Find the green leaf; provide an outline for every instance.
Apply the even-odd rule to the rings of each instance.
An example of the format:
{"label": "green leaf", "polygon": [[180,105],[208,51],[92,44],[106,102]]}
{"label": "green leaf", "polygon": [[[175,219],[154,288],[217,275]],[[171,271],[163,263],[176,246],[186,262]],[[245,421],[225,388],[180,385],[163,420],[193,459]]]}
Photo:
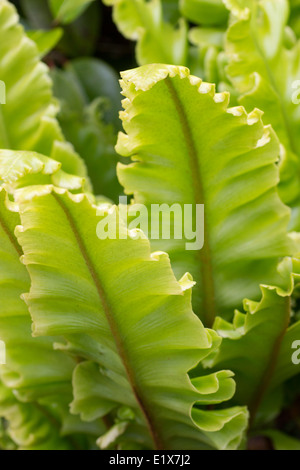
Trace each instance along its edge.
{"label": "green leaf", "polygon": [[290,19],[289,23],[295,33],[298,39],[300,36],[300,19],[299,15],[300,9],[300,5],[299,0],[290,0],[290,6],[291,10]]}
{"label": "green leaf", "polygon": [[[87,436],[92,435],[96,436],[104,426],[97,423],[92,426],[82,424],[78,418],[71,417],[69,413],[69,404],[72,399],[72,385],[71,380],[76,361],[57,350],[53,349],[53,343],[61,338],[32,338],[30,315],[21,295],[30,288],[30,281],[26,268],[20,261],[22,251],[14,235],[15,228],[20,222],[19,214],[12,211],[15,207],[8,199],[3,187],[0,193],[0,294],[1,298],[0,319],[0,339],[4,341],[6,348],[6,364],[0,366],[0,374],[2,385],[0,385],[0,416],[4,416],[10,423],[10,434],[16,444],[21,448],[28,448],[37,450],[41,448],[69,447],[74,445],[73,437],[83,433]],[[67,436],[72,435],[72,443],[66,438],[60,438],[61,435]],[[4,389],[4,399],[2,393]]]}
{"label": "green leaf", "polygon": [[180,9],[182,14],[190,21],[197,24],[206,25],[221,25],[226,24],[228,17],[228,13],[226,9],[222,0],[180,0]]}
{"label": "green leaf", "polygon": [[286,28],[289,12],[289,5],[287,0],[253,0],[247,1],[227,0],[226,3],[232,14],[231,26],[228,31],[227,37],[226,52],[229,59],[229,64],[227,70],[228,75],[240,95],[239,102],[249,110],[256,106],[264,112],[264,123],[272,125],[278,136],[282,145],[281,154],[281,171],[280,194],[284,202],[294,208],[294,212],[292,224],[293,228],[299,229],[300,147],[299,126],[300,122],[299,107],[294,98],[297,93],[297,81],[300,75],[300,45],[299,41],[292,46],[286,48]]}
{"label": "green leaf", "polygon": [[55,417],[51,415],[47,409],[33,404],[24,403],[20,402],[14,397],[13,393],[0,382],[0,416],[5,417],[9,424],[8,430],[8,434],[13,441],[17,446],[19,450],[73,450],[74,448],[70,441],[66,438],[60,436],[59,427],[59,423],[56,423]]}
{"label": "green leaf", "polygon": [[[105,114],[105,121],[113,123],[118,129],[119,125],[118,113],[121,107],[119,77],[113,68],[106,63],[98,59],[89,58],[71,60],[64,68],[66,78],[78,88],[78,93],[84,105],[87,105],[102,97],[108,101],[108,109]],[[71,100],[68,100],[68,95],[64,87],[64,95],[61,90],[59,94],[54,96],[66,99],[71,108]],[[54,82],[54,92],[59,91],[56,87]]]}
{"label": "green leaf", "polygon": [[152,248],[166,250],[170,255],[175,274],[179,279],[187,269],[198,283],[193,292],[195,312],[208,326],[212,325],[216,315],[231,317],[234,308],[242,303],[244,297],[260,298],[259,282],[270,283],[281,280],[276,268],[280,257],[300,251],[294,237],[285,233],[291,212],[280,200],[277,193],[278,171],[276,164],[279,152],[278,142],[271,127],[263,127],[260,111],[256,110],[248,115],[242,107],[228,108],[229,95],[225,93],[215,94],[214,86],[192,76],[187,68],[163,65],[151,65],[123,73],[122,88],[126,98],[123,103],[125,110],[121,115],[126,134],[120,134],[117,150],[123,156],[131,157],[134,162],[130,166],[119,165],[118,174],[127,194],[133,194],[136,203],[146,204],[151,214],[151,204],[180,204],[183,212],[185,204],[204,204],[204,227],[198,223],[197,239],[201,240],[204,233],[204,248],[188,251],[186,244],[190,241],[183,235],[182,240],[152,240]]}
{"label": "green leaf", "polygon": [[[89,7],[78,17],[72,23],[64,24],[60,24],[64,31],[64,35],[57,46],[57,50],[65,56],[69,57],[81,57],[93,55],[95,51],[101,27],[101,8],[99,8],[99,2],[92,2]],[[53,19],[53,15],[50,9],[48,0],[20,0],[22,11],[25,17],[25,23],[31,30],[51,30],[56,22]]]}
{"label": "green leaf", "polygon": [[124,433],[128,427],[128,422],[124,421],[116,424],[105,434],[102,436],[97,440],[97,444],[100,448],[102,450],[108,449],[116,446],[117,442],[121,436],[123,436]]}
{"label": "green leaf", "polygon": [[30,186],[42,184],[55,184],[60,187],[74,191],[83,189],[85,182],[83,178],[68,174],[61,170],[62,164],[58,161],[49,158],[35,152],[0,150],[0,182],[5,183],[5,189],[11,194],[15,193],[18,188],[23,188],[26,186]]}
{"label": "green leaf", "polygon": [[136,50],[137,60],[140,65],[158,62],[183,65],[187,62],[187,25],[183,18],[180,19],[177,27],[164,21],[162,4],[160,0],[102,0],[105,5],[113,6],[113,18],[118,28],[126,38],[137,41],[137,48]]}
{"label": "green leaf", "polygon": [[[225,29],[222,27],[197,27],[191,29],[189,33],[189,39],[191,43],[198,47],[199,55],[198,62],[202,67],[197,74],[207,81],[214,82],[221,92],[221,81],[224,81],[226,60],[224,62],[224,51],[223,53],[225,38]],[[229,88],[227,82],[224,88],[228,91]]]}
{"label": "green leaf", "polygon": [[39,54],[41,58],[47,55],[57,44],[60,40],[63,35],[63,30],[60,28],[55,28],[49,31],[40,30],[28,31],[27,32],[28,37],[35,42],[38,48]]}
{"label": "green leaf", "polygon": [[214,327],[223,340],[218,352],[208,359],[206,364],[216,370],[229,364],[235,373],[237,382],[237,391],[233,401],[237,404],[247,405],[250,409],[251,423],[254,424],[256,420],[264,422],[271,415],[275,416],[282,403],[282,386],[289,379],[299,374],[300,369],[292,360],[293,349],[292,345],[300,337],[300,322],[292,322],[291,296],[295,287],[300,282],[300,271],[299,260],[292,261],[286,258],[279,269],[286,275],[292,270],[293,274],[286,290],[268,286],[261,286],[262,297],[259,302],[244,300],[244,313],[236,311],[233,324],[226,322],[220,318],[216,319]]}
{"label": "green leaf", "polygon": [[104,212],[97,217],[97,206],[92,206],[85,195],[74,195],[48,186],[33,198],[21,203],[22,226],[18,231],[18,238],[24,250],[23,262],[27,266],[32,282],[30,293],[24,297],[32,315],[34,323],[34,335],[63,335],[68,341],[61,349],[84,359],[76,368],[73,379],[74,393],[73,412],[80,413],[83,419],[93,421],[125,406],[131,409],[130,416],[135,416],[119,438],[125,446],[136,441],[145,448],[237,448],[247,422],[247,413],[243,407],[217,411],[207,411],[199,408],[202,404],[222,402],[232,396],[234,389],[231,372],[216,373],[212,376],[207,374],[191,382],[187,372],[219,345],[219,339],[213,331],[205,330],[191,308],[191,278],[187,275],[178,283],[172,272],[168,256],[163,253],[150,253],[150,243],[141,232],[141,238],[136,239],[137,232],[128,232],[120,220],[120,235],[115,239],[98,240],[99,222],[112,223],[119,218],[117,208]]}
{"label": "green leaf", "polygon": [[281,432],[276,430],[267,430],[262,432],[261,433],[261,434],[271,439],[272,442],[275,448],[275,450],[286,451],[291,451],[300,450],[300,441]]}
{"label": "green leaf", "polygon": [[199,45],[213,46],[221,50],[223,47],[225,36],[225,28],[206,28],[202,27],[200,28],[193,28],[190,32],[189,37],[192,43],[201,46]]}
{"label": "green leaf", "polygon": [[20,222],[19,216],[7,208],[7,197],[3,188],[0,192],[0,234],[1,242],[0,265],[1,280],[0,291],[1,300],[0,319],[0,338],[6,343],[6,354],[7,364],[0,367],[0,372],[3,382],[21,396],[31,398],[40,397],[53,392],[67,391],[71,396],[71,376],[74,366],[74,362],[60,353],[53,351],[53,339],[43,339],[33,340],[31,333],[31,319],[27,307],[20,297],[30,286],[29,277],[25,267],[19,262],[22,251],[14,235],[15,228]]}
{"label": "green leaf", "polygon": [[66,24],[73,22],[76,18],[80,16],[84,11],[94,0],[49,0],[49,4],[52,12],[56,20],[59,22]]}
{"label": "green leaf", "polygon": [[[0,373],[1,379],[6,385],[4,397],[2,391],[4,384],[0,386],[0,415],[6,417],[10,422],[11,435],[19,446],[29,448],[39,448],[45,440],[48,447],[62,446],[65,440],[59,438],[60,421],[57,427],[50,426],[51,422],[44,418],[37,401],[46,396],[51,395],[56,406],[62,402],[67,415],[68,409],[65,398],[71,400],[72,395],[71,382],[71,377],[74,366],[73,360],[64,356],[61,352],[53,351],[53,343],[54,339],[44,338],[33,339],[31,333],[31,320],[27,307],[20,297],[29,288],[30,282],[25,266],[20,263],[21,249],[14,235],[15,226],[20,223],[19,216],[7,208],[7,200],[3,188],[0,192],[0,239],[1,243],[0,260],[0,271],[1,275],[0,290],[1,301],[0,316],[0,338],[5,342],[6,350],[6,365],[0,365]],[[17,397],[29,401],[36,401],[35,405],[18,403]],[[54,397],[55,393],[62,396],[58,400]],[[61,445],[55,441],[61,441]]]}
{"label": "green leaf", "polygon": [[53,23],[53,16],[50,10],[49,4],[48,0],[20,0],[21,9],[25,17],[26,21],[30,26],[31,30],[37,30],[41,29],[44,30],[48,30],[52,27]]}
{"label": "green leaf", "polygon": [[39,61],[39,54],[36,45],[28,38],[23,29],[18,23],[19,19],[13,6],[5,0],[1,0],[0,5],[0,76],[6,86],[6,105],[0,105],[0,148],[5,149],[35,151],[57,160],[62,163],[62,169],[68,173],[83,177],[87,177],[84,163],[69,144],[65,141],[56,118],[58,110],[57,104],[53,98],[51,81],[49,77],[47,67]]}
{"label": "green leaf", "polygon": [[65,135],[86,162],[95,193],[104,195],[117,202],[122,190],[116,175],[116,165],[119,159],[114,149],[117,138],[117,130],[119,126],[118,112],[121,106],[120,99],[120,89],[116,73],[108,65],[101,61],[93,59],[78,59],[68,64],[64,70],[53,70],[52,77],[54,84],[54,93],[61,103],[61,110],[59,116],[59,120]]}
{"label": "green leaf", "polygon": [[0,418],[0,449],[3,450],[16,450],[17,448],[15,444],[12,440],[9,435],[7,423],[4,418]]}
{"label": "green leaf", "polygon": [[59,45],[59,48],[64,55],[70,58],[87,57],[99,54],[98,53],[99,39],[102,27],[102,20],[101,9],[99,6],[99,1],[95,2],[92,2],[89,8],[80,16],[73,23],[65,25],[64,29],[65,33]]}

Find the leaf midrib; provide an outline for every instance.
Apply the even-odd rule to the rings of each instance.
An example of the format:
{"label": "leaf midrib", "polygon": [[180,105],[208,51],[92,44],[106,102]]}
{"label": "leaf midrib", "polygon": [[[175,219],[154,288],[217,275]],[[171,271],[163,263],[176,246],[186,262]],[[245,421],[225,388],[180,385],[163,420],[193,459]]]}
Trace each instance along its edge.
{"label": "leaf midrib", "polygon": [[[217,313],[216,306],[215,289],[211,249],[210,242],[209,226],[205,209],[204,214],[204,245],[202,249],[195,252],[195,258],[199,265],[202,287],[202,311],[197,314],[203,320],[205,327],[212,327]],[[168,89],[176,109],[186,145],[189,158],[190,172],[192,179],[192,184],[195,204],[205,204],[206,199],[201,168],[196,144],[194,140],[193,133],[184,106],[179,97],[173,84],[172,79],[168,77],[164,81]]]}
{"label": "leaf midrib", "polygon": [[113,337],[120,357],[122,361],[128,380],[137,403],[145,419],[146,424],[154,445],[157,450],[162,450],[164,447],[159,431],[155,426],[151,415],[151,411],[144,401],[135,380],[134,374],[127,356],[126,349],[124,345],[120,334],[114,320],[114,315],[111,306],[110,306],[104,289],[103,289],[101,281],[91,260],[82,238],[75,222],[67,207],[54,192],[52,194],[56,201],[63,211],[76,240],[78,247],[87,267],[95,286],[101,303]]}
{"label": "leaf midrib", "polygon": [[6,235],[14,248],[17,252],[20,258],[23,254],[22,250],[21,248],[13,234],[10,231],[1,213],[0,214],[0,225],[3,231]]}
{"label": "leaf midrib", "polygon": [[250,420],[249,429],[251,429],[260,406],[265,396],[268,391],[270,385],[276,368],[279,356],[282,343],[290,324],[291,301],[291,297],[287,297],[285,300],[285,316],[283,322],[283,326],[281,332],[275,340],[266,368],[264,370],[263,376],[259,386],[254,395],[251,402],[249,407],[250,415]]}
{"label": "leaf midrib", "polygon": [[1,144],[1,148],[11,149],[9,148],[11,148],[9,136],[5,122],[4,116],[3,113],[2,106],[6,106],[1,104],[0,105],[0,126]]}

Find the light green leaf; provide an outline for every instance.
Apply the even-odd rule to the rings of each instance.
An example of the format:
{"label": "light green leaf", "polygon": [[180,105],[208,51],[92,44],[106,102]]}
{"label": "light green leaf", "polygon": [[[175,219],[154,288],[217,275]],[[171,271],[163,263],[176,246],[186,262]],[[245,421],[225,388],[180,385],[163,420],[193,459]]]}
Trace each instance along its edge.
{"label": "light green leaf", "polygon": [[[37,401],[46,396],[51,395],[56,406],[62,401],[67,415],[68,409],[66,399],[71,400],[72,393],[71,384],[71,377],[75,362],[58,351],[53,351],[53,339],[45,338],[33,339],[31,333],[31,319],[27,307],[20,297],[29,287],[30,283],[28,274],[25,267],[20,263],[21,249],[14,235],[15,226],[20,223],[19,215],[8,210],[5,192],[2,188],[0,192],[0,271],[1,275],[0,284],[1,307],[0,312],[0,339],[5,342],[6,350],[6,365],[0,365],[0,376],[6,387],[5,396],[9,397],[9,404],[4,400],[2,392],[4,384],[0,386],[0,415],[6,417],[10,422],[11,435],[19,446],[29,448],[40,447],[40,440],[50,447],[55,445],[67,445],[62,443],[58,444],[60,423],[54,428],[47,419],[43,424],[42,414]],[[16,397],[26,400],[35,401],[35,405],[19,404]],[[55,444],[52,442],[52,434],[56,435]],[[54,394],[61,395],[59,399],[54,398]],[[35,428],[36,433],[32,435]]]}
{"label": "light green leaf", "polygon": [[295,287],[300,283],[300,261],[287,259],[282,262],[280,269],[285,278],[286,290],[268,286],[261,286],[262,297],[259,302],[244,300],[244,313],[236,311],[233,325],[217,317],[214,327],[223,339],[218,352],[205,362],[207,366],[218,369],[230,366],[236,374],[237,386],[237,391],[233,400],[235,404],[247,405],[250,409],[251,423],[254,424],[256,420],[261,421],[270,419],[270,415],[276,416],[278,409],[281,405],[282,387],[287,380],[299,374],[300,368],[292,360],[293,349],[292,345],[300,336],[300,322],[292,322],[291,297]]}
{"label": "light green leaf", "polygon": [[49,4],[52,12],[56,20],[59,22],[66,24],[73,22],[76,18],[80,16],[84,11],[94,0],[49,0]]}
{"label": "light green leaf", "polygon": [[187,60],[187,25],[183,18],[180,19],[176,27],[164,21],[162,5],[160,0],[103,0],[103,4],[113,6],[113,17],[116,24],[123,35],[127,38],[137,41],[137,51],[136,49],[137,60],[140,65],[157,62],[184,65]]}
{"label": "light green leaf", "polygon": [[35,42],[38,48],[39,54],[41,58],[47,55],[57,44],[60,40],[63,35],[63,30],[60,28],[55,28],[48,31],[41,30],[27,31],[28,37]]}
{"label": "light green leaf", "polygon": [[221,25],[226,24],[228,17],[228,13],[226,9],[222,0],[180,0],[180,9],[182,14],[190,21],[197,24],[206,25]]}
{"label": "light green leaf", "polygon": [[83,433],[87,435],[97,435],[102,429],[98,422],[94,425],[83,425],[78,418],[70,417],[69,410],[69,404],[72,399],[72,385],[71,380],[76,361],[59,351],[54,351],[52,344],[60,338],[33,338],[31,328],[31,318],[25,303],[20,296],[30,288],[30,281],[26,268],[20,261],[22,251],[14,235],[15,228],[20,222],[19,214],[11,211],[14,207],[9,201],[3,188],[0,194],[0,295],[1,299],[0,318],[0,339],[5,342],[6,350],[6,364],[0,366],[0,376],[2,382],[0,396],[0,416],[4,416],[10,423],[10,434],[18,447],[38,450],[42,447],[50,449],[63,446],[73,447],[74,443],[70,443],[67,439],[61,438],[60,434],[65,436]]}
{"label": "light green leaf", "polygon": [[49,158],[35,152],[0,150],[0,182],[5,182],[5,189],[12,194],[19,188],[42,184],[55,184],[60,187],[71,190],[83,190],[85,180],[80,177],[68,174],[61,170],[62,164],[58,161]]}
{"label": "light green leaf", "polygon": [[97,445],[99,446],[101,450],[104,450],[109,448],[115,446],[118,440],[124,433],[128,427],[128,422],[124,421],[114,425],[107,433],[100,437],[97,441]]}
{"label": "light green leaf", "polygon": [[63,391],[71,394],[71,385],[70,381],[74,364],[72,360],[53,350],[53,339],[43,339],[33,340],[31,333],[31,320],[27,307],[20,297],[29,287],[30,283],[28,274],[25,267],[19,262],[22,251],[14,235],[15,228],[20,222],[19,216],[7,208],[7,197],[3,188],[0,192],[0,235],[1,241],[0,264],[1,281],[0,288],[1,303],[0,316],[0,338],[6,343],[6,356],[7,364],[0,367],[0,372],[3,382],[21,396],[29,398],[41,397],[46,394]]}
{"label": "light green leaf", "polygon": [[297,102],[297,81],[300,75],[300,44],[298,40],[294,46],[286,47],[286,29],[289,13],[289,5],[287,0],[252,0],[248,1],[226,0],[226,4],[232,13],[232,20],[227,36],[226,52],[229,59],[229,65],[227,69],[228,76],[240,94],[240,103],[245,106],[248,111],[256,107],[264,111],[264,122],[273,126],[282,144],[281,155],[281,180],[279,188],[283,201],[294,208],[292,226],[298,230],[300,213],[299,203],[300,173],[300,136],[299,131],[300,119],[299,106]]}
{"label": "light green leaf", "polygon": [[0,416],[3,416],[9,422],[8,434],[13,441],[17,446],[19,450],[70,450],[74,449],[72,443],[66,438],[60,436],[59,427],[59,422],[57,428],[55,417],[45,408],[26,403],[21,403],[14,397],[13,393],[0,382]]}
{"label": "light green leaf", "polygon": [[190,32],[189,37],[192,43],[200,46],[203,45],[209,46],[213,46],[219,49],[223,48],[225,37],[225,29],[221,28],[206,28],[202,27],[200,28],[192,28]]}
{"label": "light green leaf", "polygon": [[[242,303],[244,297],[260,298],[259,282],[269,283],[281,280],[276,268],[280,257],[300,251],[293,237],[286,232],[291,211],[281,203],[277,193],[278,171],[276,164],[279,152],[278,142],[271,127],[263,127],[260,111],[255,110],[248,115],[242,107],[228,108],[229,95],[225,93],[215,94],[214,86],[190,75],[187,68],[163,65],[151,65],[123,73],[121,82],[126,99],[122,102],[125,109],[121,116],[126,134],[120,134],[117,150],[121,155],[131,157],[135,162],[128,166],[119,165],[118,174],[127,194],[133,194],[136,203],[146,204],[151,214],[151,204],[180,204],[184,213],[184,204],[204,204],[204,226],[198,222],[197,236],[200,241],[204,233],[204,248],[188,252],[186,244],[190,241],[183,235],[181,240],[152,240],[153,249],[163,249],[169,253],[175,273],[178,278],[187,270],[191,272],[197,284],[193,291],[194,310],[207,326],[212,325],[216,315],[231,316],[234,308]],[[177,222],[182,224],[181,213]]]}
{"label": "light green leaf", "polygon": [[[97,234],[99,221],[112,223],[119,218],[117,207],[97,217],[97,208],[91,204],[85,195],[72,195],[62,190],[49,187],[43,189],[40,194],[21,204],[22,227],[18,231],[18,238],[24,250],[23,262],[27,266],[32,282],[30,293],[24,297],[34,320],[34,335],[63,335],[69,342],[62,349],[86,360],[77,365],[73,379],[74,391],[73,412],[80,413],[83,419],[92,421],[125,406],[131,409],[131,415],[135,417],[119,439],[125,444],[136,441],[145,448],[233,448],[240,443],[247,421],[247,413],[244,408],[226,409],[222,412],[202,410],[198,407],[209,402],[216,403],[231,398],[234,388],[230,372],[207,375],[192,384],[187,372],[219,345],[219,339],[213,331],[205,330],[191,308],[191,282],[188,276],[177,282],[172,272],[168,256],[163,253],[150,253],[150,243],[141,232],[138,241],[135,233],[127,231],[120,220],[120,233],[117,239],[98,240]],[[196,408],[191,418],[193,404]]]}
{"label": "light green leaf", "polygon": [[7,0],[0,0],[0,77],[6,85],[6,105],[0,105],[0,148],[6,149],[34,151],[57,160],[62,163],[62,168],[65,172],[86,178],[86,169],[83,162],[70,145],[65,141],[56,118],[58,110],[57,104],[53,98],[51,81],[49,77],[47,67],[40,61],[37,46],[28,38],[20,24],[14,7]]}
{"label": "light green leaf", "polygon": [[[223,53],[225,38],[225,29],[222,27],[197,27],[191,29],[188,36],[191,43],[197,46],[199,56],[198,63],[202,65],[202,70],[196,73],[207,81],[214,83],[222,92],[220,81],[224,81],[226,60],[224,62],[224,51]],[[227,82],[225,90],[229,90]]]}

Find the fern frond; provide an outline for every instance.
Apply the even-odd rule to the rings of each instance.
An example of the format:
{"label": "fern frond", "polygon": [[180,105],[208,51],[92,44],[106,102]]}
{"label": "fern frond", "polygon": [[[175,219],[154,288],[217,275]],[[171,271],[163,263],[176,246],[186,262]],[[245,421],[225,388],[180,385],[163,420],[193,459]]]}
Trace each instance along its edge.
{"label": "fern frond", "polygon": [[135,232],[128,232],[120,220],[120,236],[115,240],[99,240],[96,233],[99,221],[118,219],[117,207],[97,218],[97,207],[93,206],[85,195],[73,195],[63,190],[49,186],[26,200],[22,199],[20,208],[22,225],[16,233],[24,251],[23,262],[27,267],[31,277],[31,292],[24,297],[34,320],[34,335],[63,335],[68,341],[61,349],[85,360],[76,367],[73,381],[75,398],[72,407],[73,412],[80,413],[84,420],[94,420],[114,412],[123,423],[119,439],[120,445],[132,446],[132,442],[138,443],[144,448],[176,449],[191,448],[234,448],[238,446],[247,422],[247,411],[243,408],[231,408],[220,411],[205,411],[203,405],[223,402],[235,393],[231,373],[227,371],[199,377],[191,382],[187,373],[218,346],[220,340],[213,331],[205,330],[191,308],[191,288],[193,284],[188,274],[178,283],[172,272],[168,256],[163,253],[151,253],[149,242],[142,233],[137,241]]}
{"label": "fern frond", "polygon": [[28,38],[19,22],[19,18],[13,5],[6,0],[0,0],[0,76],[6,87],[6,104],[0,105],[0,148],[6,149],[38,152],[60,162],[65,172],[86,178],[88,191],[90,188],[84,163],[74,150],[72,146],[65,141],[56,117],[58,110],[57,102],[53,98],[51,82],[46,65],[40,62],[37,46]]}
{"label": "fern frond", "polygon": [[244,297],[259,298],[259,282],[274,283],[280,280],[276,269],[280,257],[298,253],[299,247],[294,236],[286,233],[291,211],[280,201],[277,191],[279,173],[276,164],[279,153],[279,144],[271,126],[264,127],[259,109],[247,114],[243,107],[228,108],[229,97],[227,93],[215,94],[214,85],[205,83],[190,74],[188,68],[163,65],[150,65],[122,73],[121,83],[125,97],[123,104],[125,111],[120,114],[126,134],[120,133],[117,151],[124,156],[131,157],[134,163],[117,167],[119,178],[127,194],[133,194],[136,204],[146,204],[150,213],[152,204],[180,204],[184,213],[184,204],[191,204],[195,213],[195,205],[204,204],[204,226],[198,227],[195,235],[200,239],[203,231],[204,239],[204,248],[187,251],[188,238],[183,234],[182,240],[152,240],[152,248],[167,251],[170,255],[175,273],[179,279],[188,269],[197,283],[193,293],[194,310],[207,326],[211,326],[216,315],[229,317],[236,306],[241,305]]}

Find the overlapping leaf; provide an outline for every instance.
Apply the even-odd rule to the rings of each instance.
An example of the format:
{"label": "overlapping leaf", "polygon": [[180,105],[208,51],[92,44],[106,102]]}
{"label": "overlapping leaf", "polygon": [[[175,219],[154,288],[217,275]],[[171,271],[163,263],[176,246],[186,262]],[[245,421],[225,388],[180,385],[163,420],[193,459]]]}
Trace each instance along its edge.
{"label": "overlapping leaf", "polygon": [[[18,446],[33,447],[41,440],[46,441],[46,445],[55,445],[47,434],[53,431],[48,418],[45,424],[38,402],[42,399],[51,396],[56,407],[60,406],[66,417],[68,413],[68,404],[72,397],[71,377],[75,362],[61,353],[53,350],[53,339],[43,338],[33,339],[31,333],[31,320],[27,307],[19,296],[30,287],[29,278],[25,266],[20,263],[21,249],[14,235],[15,226],[20,222],[18,214],[11,212],[6,206],[7,202],[4,190],[0,190],[0,238],[1,242],[0,259],[0,271],[1,275],[0,290],[1,303],[0,320],[0,339],[4,341],[6,349],[6,365],[0,365],[0,375],[6,386],[1,387],[0,414],[10,421],[10,429]],[[57,439],[63,423],[60,419],[53,430]],[[27,401],[36,403],[28,405],[18,402],[18,398]],[[31,427],[40,427],[39,431]]]}
{"label": "overlapping leaf", "polygon": [[206,25],[222,25],[226,24],[228,16],[226,9],[222,0],[179,0],[180,4],[180,9],[182,13],[187,19],[193,23],[197,24]]}
{"label": "overlapping leaf", "polygon": [[[235,372],[237,380],[237,391],[233,402],[249,406],[253,425],[256,420],[259,424],[275,416],[282,405],[282,387],[285,382],[300,372],[299,366],[293,363],[292,358],[293,351],[292,345],[300,337],[300,322],[294,321],[292,317],[291,298],[295,286],[299,284],[300,275],[299,260],[285,259],[279,268],[285,276],[287,286],[286,290],[268,286],[262,286],[262,299],[258,302],[244,301],[244,313],[236,311],[233,323],[229,323],[219,318],[215,321],[214,328],[224,338],[218,352],[207,364],[211,367],[226,367],[229,363]],[[292,274],[289,280],[289,274],[292,270]]]}
{"label": "overlapping leaf", "polygon": [[0,150],[0,181],[8,192],[12,194],[19,188],[40,184],[52,184],[74,191],[78,191],[83,189],[85,180],[84,178],[67,173],[62,170],[62,165],[59,161],[51,159],[35,152],[4,150]]}
{"label": "overlapping leaf", "polygon": [[271,429],[272,430],[267,430],[262,432],[261,434],[271,440],[274,446],[275,450],[286,451],[291,451],[300,450],[300,442],[299,440],[294,438],[279,431]]}
{"label": "overlapping leaf", "polygon": [[19,450],[72,450],[75,448],[72,442],[60,435],[60,425],[46,408],[37,405],[19,402],[10,390],[0,383],[0,416],[4,416],[8,423],[8,434]]}
{"label": "overlapping leaf", "polygon": [[278,170],[276,163],[279,152],[279,145],[272,128],[263,126],[260,111],[256,110],[248,115],[242,107],[228,108],[229,95],[225,93],[215,94],[214,87],[189,74],[189,69],[174,66],[155,65],[143,67],[123,73],[122,88],[126,98],[123,103],[125,110],[121,115],[126,134],[120,134],[117,150],[121,155],[131,157],[135,162],[128,166],[120,165],[118,174],[127,194],[133,194],[136,203],[146,204],[150,213],[152,204],[180,204],[184,213],[184,204],[205,204],[204,226],[198,226],[197,233],[199,240],[204,233],[204,248],[187,251],[187,239],[184,235],[181,240],[152,240],[153,247],[167,251],[170,255],[178,279],[187,269],[198,283],[193,291],[195,311],[210,327],[216,315],[228,316],[246,297],[259,298],[259,282],[271,283],[280,282],[276,267],[280,257],[297,252],[298,248],[286,231],[290,215],[289,209],[283,205],[277,194]]}
{"label": "overlapping leaf", "polygon": [[18,17],[14,7],[7,0],[0,0],[0,78],[6,84],[6,105],[0,105],[0,148],[5,149],[35,151],[52,158],[62,163],[62,170],[86,178],[86,170],[83,162],[70,145],[65,140],[55,116],[58,110],[52,95],[51,83],[46,66],[39,61],[39,56],[36,44],[27,37],[22,27],[18,22]]}
{"label": "overlapping leaf", "polygon": [[121,106],[120,99],[120,91],[117,74],[111,68],[101,61],[92,59],[79,59],[68,64],[64,70],[54,70],[51,76],[54,83],[54,93],[61,103],[61,110],[59,114],[59,120],[66,138],[73,144],[75,148],[84,159],[86,163],[95,193],[100,194],[117,201],[122,189],[117,179],[116,172],[116,165],[119,159],[114,149],[117,138],[117,131],[119,127],[118,112]]}
{"label": "overlapping leaf", "polygon": [[286,27],[289,15],[289,5],[287,0],[254,0],[248,1],[226,0],[226,4],[232,13],[232,21],[227,36],[226,52],[229,58],[228,75],[240,94],[240,103],[244,105],[248,111],[256,107],[264,111],[264,122],[273,126],[282,144],[281,157],[281,175],[280,190],[283,201],[294,208],[293,228],[299,229],[300,148],[299,131],[300,119],[299,106],[293,97],[297,94],[297,81],[300,75],[300,43],[293,38],[292,32]]}
{"label": "overlapping leaf", "polygon": [[43,57],[47,55],[57,44],[63,35],[63,30],[60,28],[55,28],[48,31],[41,30],[27,31],[28,37],[36,43],[40,56]]}
{"label": "overlapping leaf", "polygon": [[[26,268],[20,261],[22,251],[14,235],[15,228],[20,222],[19,214],[12,211],[9,207],[17,208],[8,201],[4,188],[0,192],[0,271],[1,275],[0,284],[1,307],[0,316],[0,339],[4,341],[6,350],[6,364],[0,366],[0,374],[3,384],[0,402],[0,416],[4,416],[10,423],[11,434],[18,447],[39,449],[41,445],[55,449],[56,441],[52,441],[53,435],[57,438],[61,435],[86,435],[79,442],[83,439],[84,445],[88,446],[88,437],[97,435],[104,426],[98,422],[93,425],[87,425],[69,414],[69,405],[72,399],[72,374],[77,361],[59,351],[54,351],[54,343],[59,338],[32,338],[31,319],[27,306],[21,298],[22,294],[29,289],[30,281]],[[70,446],[69,439],[62,439],[62,444]]]}
{"label": "overlapping leaf", "polygon": [[55,393],[68,393],[71,397],[71,377],[74,366],[74,362],[60,353],[53,351],[53,339],[42,339],[34,340],[31,335],[31,319],[27,307],[20,297],[29,288],[30,282],[25,266],[20,263],[20,258],[22,251],[14,235],[15,228],[20,222],[18,214],[10,211],[7,206],[5,190],[0,191],[0,227],[1,249],[0,263],[1,285],[0,338],[6,343],[6,354],[7,364],[0,367],[1,376],[6,385],[17,392],[19,396],[26,397],[31,399]]}
{"label": "overlapping leaf", "polygon": [[[208,1],[202,0],[184,0],[180,2],[172,0],[103,0],[104,4],[113,6],[113,18],[118,28],[125,37],[137,41],[136,54],[136,59],[139,65],[154,63],[166,63],[187,66],[196,74],[207,80],[215,80],[219,82],[224,69],[223,64],[219,57],[219,51],[214,42],[207,44],[207,34],[212,39],[224,35],[224,29],[228,17],[228,13],[221,0]],[[188,34],[188,20],[191,20],[202,27],[195,28]],[[188,36],[191,42],[193,46],[188,45]],[[202,43],[205,35],[206,45]],[[199,48],[199,36],[201,36],[200,44]]]}
{"label": "overlapping leaf", "polygon": [[114,10],[113,13],[114,20],[123,35],[129,39],[137,41],[137,51],[136,49],[137,60],[140,65],[156,62],[173,63],[171,64],[185,65],[187,60],[187,25],[183,18],[180,19],[177,27],[164,21],[162,4],[160,0],[103,0],[104,4],[113,6]]}
{"label": "overlapping leaf", "polygon": [[87,420],[105,417],[110,413],[117,413],[115,426],[111,432],[99,440],[100,447],[109,445],[115,436],[120,447],[133,448],[137,445],[147,448],[237,448],[248,418],[244,408],[224,409],[220,411],[205,411],[200,405],[221,403],[234,394],[234,384],[228,371],[198,377],[190,381],[187,372],[219,344],[219,340],[215,333],[204,329],[198,318],[193,314],[190,304],[190,289],[193,283],[187,275],[178,283],[173,275],[167,254],[162,253],[150,254],[149,241],[139,232],[130,232],[120,223],[120,233],[117,239],[99,240],[96,233],[100,231],[99,222],[105,224],[119,220],[116,207],[98,217],[97,210],[84,195],[72,195],[63,190],[45,186],[31,199],[22,198],[21,210],[22,226],[18,231],[18,238],[24,250],[23,262],[27,266],[32,282],[30,292],[25,298],[33,318],[35,335],[64,335],[69,343],[61,348],[86,360],[77,365],[73,381],[75,398],[71,409]]}

